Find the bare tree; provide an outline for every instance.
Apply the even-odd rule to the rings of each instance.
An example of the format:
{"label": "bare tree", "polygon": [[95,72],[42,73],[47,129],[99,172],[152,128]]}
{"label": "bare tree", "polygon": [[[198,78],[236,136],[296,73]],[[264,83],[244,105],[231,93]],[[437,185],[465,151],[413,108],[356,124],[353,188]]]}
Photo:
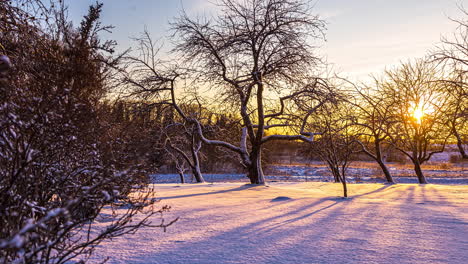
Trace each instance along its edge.
{"label": "bare tree", "polygon": [[175,150],[173,146],[171,144],[169,138],[166,142],[165,149],[166,153],[171,157],[171,160],[175,166],[176,170],[179,175],[180,179],[180,181],[183,185],[185,182],[185,175],[184,175],[187,168],[186,167],[186,161],[183,156],[181,159],[181,153],[186,154],[181,150],[179,149]]}
{"label": "bare tree", "polygon": [[[321,61],[313,54],[312,40],[322,38],[325,23],[317,17],[311,14],[311,9],[304,1],[294,0],[250,0],[246,1],[222,0],[218,2],[220,14],[212,20],[203,19],[193,20],[184,14],[172,24],[177,43],[174,51],[179,53],[190,66],[191,70],[195,72],[195,77],[207,86],[219,88],[219,95],[233,101],[243,122],[242,137],[238,146],[219,140],[212,140],[205,137],[200,133],[202,141],[206,144],[214,145],[226,148],[238,154],[247,170],[250,181],[255,184],[265,184],[265,179],[261,165],[262,145],[270,140],[300,140],[309,142],[313,140],[314,133],[304,131],[304,126],[310,115],[327,100],[329,95],[328,86],[324,81],[309,74]],[[309,104],[307,112],[302,118],[299,135],[275,134],[266,135],[266,131],[273,128],[288,128],[291,124],[291,109],[300,97]]]}
{"label": "bare tree", "polygon": [[329,104],[321,108],[314,116],[313,120],[310,124],[316,131],[320,131],[320,135],[315,142],[311,142],[311,150],[315,153],[326,163],[334,178],[335,182],[343,184],[343,196],[348,197],[346,174],[348,168],[352,161],[353,155],[359,152],[359,147],[353,132],[353,116],[350,111],[350,105],[343,101],[337,104]]}
{"label": "bare tree", "polygon": [[387,70],[385,73],[385,78],[379,82],[379,89],[382,94],[386,96],[387,100],[392,101],[392,111],[395,124],[391,126],[388,134],[393,145],[413,162],[416,175],[420,183],[428,183],[422,171],[421,165],[430,159],[433,155],[444,151],[447,141],[451,134],[450,129],[447,129],[447,119],[444,113],[448,106],[447,99],[441,91],[440,82],[436,82],[439,74],[435,66],[418,59],[415,63],[406,63],[393,70]]}
{"label": "bare tree", "polygon": [[[384,144],[388,144],[389,138],[388,134],[392,125],[394,124],[393,118],[392,105],[394,101],[386,100],[386,96],[383,95],[376,90],[368,87],[361,88],[351,83],[350,83],[354,88],[357,96],[351,96],[348,100],[356,110],[354,114],[353,123],[356,127],[357,141],[360,145],[364,153],[378,163],[388,183],[395,183],[392,176],[384,161],[384,152],[383,150]],[[377,87],[378,85],[378,81],[374,80]]]}
{"label": "bare tree", "polygon": [[448,119],[448,126],[455,138],[460,155],[464,159],[468,159],[468,154],[466,149],[468,144],[468,130],[467,126],[468,122],[468,83],[467,81],[468,75],[460,72],[455,72],[455,75],[452,80],[449,79],[441,80],[444,89],[443,91],[446,95],[448,99],[448,106],[444,112]]}
{"label": "bare tree", "polygon": [[467,72],[468,62],[468,11],[461,6],[460,8],[463,18],[461,19],[450,19],[457,24],[457,28],[452,38],[443,37],[442,40],[443,45],[441,46],[432,53],[432,58],[435,60],[449,63],[456,67],[460,67],[465,74]]}
{"label": "bare tree", "polygon": [[[165,125],[166,140],[165,141],[165,148],[171,151],[176,151],[177,155],[171,155],[173,161],[177,161],[176,164],[180,173],[184,163],[190,166],[193,175],[197,182],[204,182],[200,167],[201,163],[199,155],[202,144],[199,134],[199,129],[195,122],[199,122],[202,118],[204,111],[199,98],[195,95],[185,101],[179,102],[176,98],[176,90],[177,80],[182,80],[182,74],[177,71],[179,67],[165,61],[161,60],[158,53],[160,48],[152,39],[148,32],[144,31],[141,37],[135,39],[137,45],[136,52],[138,53],[131,56],[125,56],[126,70],[120,72],[122,80],[125,86],[120,92],[132,100],[138,100],[147,109],[160,109],[165,108],[166,114],[172,115],[171,122]],[[189,154],[179,146],[171,143],[171,139],[176,139],[184,143],[189,149]],[[178,158],[180,155],[185,161],[181,162]]]}
{"label": "bare tree", "polygon": [[450,100],[451,107],[447,108],[446,114],[450,117],[449,127],[456,139],[458,149],[463,159],[468,159],[468,154],[466,148],[468,138],[466,129],[468,117],[468,81],[467,77],[468,69],[468,12],[463,7],[459,7],[464,18],[462,19],[450,19],[457,24],[457,28],[452,38],[442,38],[443,45],[434,51],[431,56],[432,60],[440,63],[445,71],[451,72],[451,77],[439,80],[444,83],[445,91]]}
{"label": "bare tree", "polygon": [[205,182],[201,170],[200,151],[202,147],[202,142],[199,137],[196,126],[192,124],[174,123],[176,124],[171,124],[169,129],[173,131],[170,136],[167,132],[166,146],[172,156],[181,177],[182,178],[183,172],[185,165],[189,166],[192,174],[196,181],[196,182],[201,183]]}

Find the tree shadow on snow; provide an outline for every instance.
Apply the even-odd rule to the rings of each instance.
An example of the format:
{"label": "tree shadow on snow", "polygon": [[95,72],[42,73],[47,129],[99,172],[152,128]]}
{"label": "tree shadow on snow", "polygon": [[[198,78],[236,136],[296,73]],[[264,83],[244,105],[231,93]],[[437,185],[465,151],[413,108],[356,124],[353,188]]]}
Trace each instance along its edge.
{"label": "tree shadow on snow", "polygon": [[248,184],[246,184],[235,188],[217,191],[211,192],[207,192],[191,194],[182,195],[170,196],[162,197],[158,197],[158,199],[163,200],[192,197],[209,195],[225,193],[232,192],[240,191],[250,189],[257,187],[267,187],[262,185]]}

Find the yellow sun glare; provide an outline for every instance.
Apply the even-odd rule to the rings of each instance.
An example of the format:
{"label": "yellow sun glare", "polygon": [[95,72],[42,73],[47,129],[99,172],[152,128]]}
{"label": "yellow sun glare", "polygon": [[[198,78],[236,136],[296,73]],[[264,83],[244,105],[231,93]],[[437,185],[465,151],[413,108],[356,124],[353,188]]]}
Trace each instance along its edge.
{"label": "yellow sun glare", "polygon": [[413,116],[416,120],[418,124],[421,124],[421,120],[424,114],[424,111],[422,107],[420,106],[416,107],[415,107],[413,111]]}

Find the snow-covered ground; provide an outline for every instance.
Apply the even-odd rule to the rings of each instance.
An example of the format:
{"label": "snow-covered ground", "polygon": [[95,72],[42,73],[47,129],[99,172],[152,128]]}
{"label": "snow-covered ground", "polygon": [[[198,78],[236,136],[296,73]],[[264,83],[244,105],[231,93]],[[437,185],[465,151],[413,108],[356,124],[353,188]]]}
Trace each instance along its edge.
{"label": "snow-covered ground", "polygon": [[468,185],[435,185],[399,184],[395,185],[373,184],[350,184],[350,199],[341,199],[341,184],[322,182],[275,182],[265,186],[254,186],[243,183],[189,184],[156,184],[155,188],[162,204],[172,205],[172,211],[164,215],[167,220],[181,218],[165,232],[157,228],[146,228],[133,235],[119,238],[101,245],[94,259],[97,263],[99,258],[110,257],[109,263],[191,263],[332,263],[468,263]]}

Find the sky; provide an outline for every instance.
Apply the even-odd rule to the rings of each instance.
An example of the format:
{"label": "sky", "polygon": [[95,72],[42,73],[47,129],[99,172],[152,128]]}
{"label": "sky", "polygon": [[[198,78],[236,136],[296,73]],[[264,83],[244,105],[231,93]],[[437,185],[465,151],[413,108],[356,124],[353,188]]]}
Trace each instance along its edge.
{"label": "sky", "polygon": [[[430,50],[440,43],[441,36],[451,37],[457,25],[448,18],[461,18],[462,14],[457,7],[462,5],[468,8],[468,0],[314,0],[314,11],[327,22],[326,41],[319,43],[318,53],[327,59],[333,66],[335,70],[345,76],[356,80],[365,79],[371,74],[377,74],[387,67],[391,67],[403,61],[424,56]],[[104,38],[114,39],[119,43],[118,50],[124,50],[132,45],[131,37],[137,37],[146,27],[155,39],[159,39],[168,48],[171,44],[167,37],[171,35],[169,22],[180,15],[182,8],[191,16],[214,14],[216,11],[212,2],[216,0],[102,0],[104,7],[102,18],[103,24],[109,24],[115,26],[111,35],[105,35]],[[68,0],[70,18],[78,23],[88,8],[96,0]]]}

